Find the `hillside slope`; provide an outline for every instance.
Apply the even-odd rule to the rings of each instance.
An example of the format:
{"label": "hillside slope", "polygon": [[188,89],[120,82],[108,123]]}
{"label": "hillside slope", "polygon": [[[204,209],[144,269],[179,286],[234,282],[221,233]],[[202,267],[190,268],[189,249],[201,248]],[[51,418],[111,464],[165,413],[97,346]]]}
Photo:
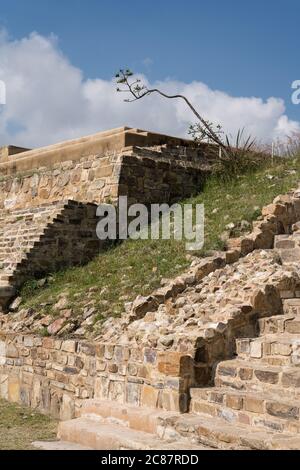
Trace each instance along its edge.
{"label": "hillside slope", "polygon": [[[34,323],[36,331],[45,335],[54,334],[67,335],[71,333],[80,336],[98,335],[102,322],[110,316],[120,316],[124,310],[124,304],[131,301],[138,295],[146,295],[163,283],[163,279],[172,277],[184,271],[190,264],[194,256],[203,256],[212,250],[218,250],[224,247],[226,238],[249,230],[252,221],[259,217],[261,208],[272,201],[276,195],[286,192],[296,185],[300,179],[300,159],[286,159],[269,167],[248,173],[226,182],[215,179],[208,181],[202,193],[195,197],[183,202],[194,203],[205,203],[205,245],[201,252],[191,254],[185,250],[185,241],[165,240],[143,240],[135,241],[129,240],[118,246],[113,247],[85,266],[70,269],[56,273],[41,281],[33,280],[25,285],[20,294],[22,299],[21,310],[15,315],[24,321],[29,328]],[[56,320],[54,328],[48,328]]]}

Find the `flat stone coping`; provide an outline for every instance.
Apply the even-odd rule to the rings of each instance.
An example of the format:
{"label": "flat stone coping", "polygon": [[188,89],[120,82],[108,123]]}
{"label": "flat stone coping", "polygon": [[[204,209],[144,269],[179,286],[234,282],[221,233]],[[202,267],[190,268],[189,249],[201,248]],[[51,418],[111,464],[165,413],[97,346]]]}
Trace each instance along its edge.
{"label": "flat stone coping", "polygon": [[145,147],[169,144],[169,145],[194,146],[193,141],[179,138],[128,127],[125,126],[83,137],[32,150],[24,151],[12,155],[4,161],[0,162],[0,176],[6,176],[43,167],[51,167],[56,164],[66,161],[75,161],[79,160],[85,156],[98,154],[103,156],[107,153],[114,152],[120,152],[123,148],[135,146]]}

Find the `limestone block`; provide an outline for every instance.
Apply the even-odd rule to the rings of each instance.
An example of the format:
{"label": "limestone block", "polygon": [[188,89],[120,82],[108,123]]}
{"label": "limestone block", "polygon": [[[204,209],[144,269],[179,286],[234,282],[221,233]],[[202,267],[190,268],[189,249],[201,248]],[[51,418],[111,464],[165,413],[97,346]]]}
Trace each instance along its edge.
{"label": "limestone block", "polygon": [[239,372],[239,376],[241,379],[242,380],[251,380],[253,376],[253,369],[249,368],[240,368]]}
{"label": "limestone block", "polygon": [[110,381],[108,377],[104,376],[100,377],[97,377],[95,380],[95,385],[94,394],[95,398],[108,399],[109,391],[109,385]]}
{"label": "limestone block", "polygon": [[20,401],[20,381],[18,377],[16,376],[10,375],[8,379],[8,400],[15,403],[19,403]]}
{"label": "limestone block", "polygon": [[6,356],[9,358],[18,358],[19,356],[19,352],[15,345],[12,343],[8,343],[6,349]]}
{"label": "limestone block", "polygon": [[264,413],[264,400],[255,398],[249,397],[246,396],[244,399],[244,408],[247,412],[248,411],[255,413]]}
{"label": "limestone block", "polygon": [[144,384],[142,387],[141,392],[141,406],[149,407],[152,408],[156,408],[158,404],[158,402],[159,390],[155,388],[152,386]]}
{"label": "limestone block", "polygon": [[281,403],[275,402],[267,402],[266,405],[266,409],[267,413],[273,416],[281,418],[299,420],[299,407],[297,406],[286,405]]}
{"label": "limestone block", "polygon": [[63,394],[62,401],[60,409],[60,420],[64,421],[72,419],[75,417],[75,407],[74,398],[67,394]]}
{"label": "limestone block", "polygon": [[230,395],[229,393],[226,397],[226,406],[233,409],[237,410],[241,410],[243,407],[243,398],[235,395]]}
{"label": "limestone block", "polygon": [[7,374],[0,373],[0,395],[2,399],[8,400],[8,380],[9,378]]}
{"label": "limestone block", "polygon": [[1,340],[0,341],[0,366],[5,364],[6,356],[6,342]]}
{"label": "limestone block", "polygon": [[61,350],[67,352],[71,353],[75,353],[77,348],[77,341],[71,340],[67,340],[69,341],[65,341],[62,343]]}
{"label": "limestone block", "polygon": [[158,353],[158,371],[167,376],[178,377],[191,374],[193,373],[193,361],[191,357],[187,356],[182,353],[174,351],[170,351],[165,353],[161,352]]}
{"label": "limestone block", "polygon": [[262,356],[262,343],[258,341],[252,341],[250,345],[250,357],[255,358],[261,358]]}
{"label": "limestone block", "polygon": [[137,383],[132,383],[128,382],[126,386],[126,402],[132,404],[139,407],[140,403],[141,389],[141,385]]}
{"label": "limestone block", "polygon": [[274,384],[278,383],[279,378],[279,374],[278,373],[265,370],[266,371],[260,370],[255,370],[254,373],[255,377],[261,382],[265,383]]}

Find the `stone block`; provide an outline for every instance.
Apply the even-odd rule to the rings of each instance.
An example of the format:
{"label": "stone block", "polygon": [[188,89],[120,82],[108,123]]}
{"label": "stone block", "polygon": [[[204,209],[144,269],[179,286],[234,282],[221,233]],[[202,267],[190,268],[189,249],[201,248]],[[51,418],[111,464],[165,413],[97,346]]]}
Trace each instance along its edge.
{"label": "stone block", "polygon": [[273,416],[280,418],[296,420],[299,420],[299,407],[297,406],[288,405],[277,402],[267,402],[266,405],[266,409],[267,413]]}
{"label": "stone block", "polygon": [[243,413],[239,413],[238,416],[238,420],[241,424],[250,425],[251,421],[250,422],[250,418],[247,414]]}
{"label": "stone block", "polygon": [[238,340],[237,345],[237,353],[240,354],[249,354],[250,352],[250,340],[248,339],[240,339],[242,340]]}
{"label": "stone block", "polygon": [[250,369],[246,367],[241,367],[239,371],[239,376],[241,380],[252,380],[253,376],[253,369]]}
{"label": "stone block", "polygon": [[101,166],[95,169],[94,172],[94,177],[98,179],[99,178],[105,178],[111,176],[112,174],[113,167],[110,165],[106,166]]}
{"label": "stone block", "polygon": [[126,386],[126,402],[139,407],[140,403],[141,389],[141,385],[136,383],[127,383]]}
{"label": "stone block", "polygon": [[152,408],[156,408],[158,404],[158,402],[159,390],[149,385],[144,384],[142,387],[141,392],[141,406],[149,407]]}
{"label": "stone block", "polygon": [[250,345],[250,357],[255,358],[261,358],[262,356],[262,343],[258,341],[252,341]]}
{"label": "stone block", "polygon": [[112,364],[108,364],[108,371],[111,373],[116,374],[118,371],[118,365],[113,363]]}
{"label": "stone block", "polygon": [[279,374],[276,372],[267,371],[261,370],[255,370],[254,373],[255,377],[261,382],[265,383],[274,384],[278,383],[279,378]]}
{"label": "stone block", "polygon": [[240,256],[240,251],[238,250],[229,250],[225,252],[226,259],[226,263],[228,264],[232,264],[238,261]]}
{"label": "stone block", "polygon": [[222,376],[235,377],[236,377],[237,373],[237,371],[235,368],[226,366],[219,366],[217,370],[217,373]]}
{"label": "stone block", "polygon": [[67,340],[69,341],[63,341],[62,343],[61,350],[65,352],[71,353],[75,353],[77,348],[77,341],[71,340]]}
{"label": "stone block", "polygon": [[105,347],[105,351],[104,355],[105,359],[111,360],[113,358],[114,354],[114,346],[112,345],[106,345]]}
{"label": "stone block", "polygon": [[54,347],[55,342],[54,338],[50,338],[46,337],[47,338],[43,338],[43,347],[47,349],[53,349]]}
{"label": "stone block", "polygon": [[4,359],[6,356],[6,342],[1,340],[0,341],[0,360],[2,356]]}
{"label": "stone block", "polygon": [[9,379],[7,374],[0,373],[0,397],[3,399],[8,400],[8,381]]}
{"label": "stone block", "polygon": [[157,359],[157,351],[153,349],[147,348],[145,348],[144,351],[144,362],[147,364],[155,364]]}
{"label": "stone block", "polygon": [[6,356],[9,358],[18,358],[19,356],[19,352],[15,345],[12,343],[8,343],[6,349]]}
{"label": "stone block", "polygon": [[34,346],[34,337],[32,336],[24,336],[24,338],[23,342],[25,347],[29,347],[30,348]]}
{"label": "stone block", "polygon": [[213,403],[222,404],[224,400],[224,394],[219,392],[211,391],[209,395],[209,401]]}
{"label": "stone block", "polygon": [[19,403],[20,401],[20,382],[18,377],[12,376],[10,375],[8,379],[8,400],[15,403]]}
{"label": "stone block", "polygon": [[297,370],[296,368],[296,370],[288,372],[283,371],[281,381],[283,386],[286,387],[290,388],[291,387],[299,388],[300,386],[300,370]]}
{"label": "stone block", "polygon": [[278,343],[273,343],[272,346],[271,350],[274,355],[290,356],[292,352],[291,346],[290,344]]}
{"label": "stone block", "polygon": [[300,321],[292,320],[291,321],[287,321],[285,324],[285,328],[286,332],[293,334],[300,334]]}
{"label": "stone block", "polygon": [[233,395],[227,394],[226,399],[226,406],[233,409],[237,410],[241,410],[243,407],[243,398],[236,395]]}
{"label": "stone block", "polygon": [[158,371],[163,374],[169,376],[177,377],[192,373],[193,363],[192,358],[181,353],[171,351],[173,352],[168,352],[164,353],[160,352],[158,354]]}
{"label": "stone block", "polygon": [[264,400],[250,397],[245,396],[244,401],[244,409],[247,411],[255,413],[260,413],[260,414],[264,413]]}
{"label": "stone block", "polygon": [[132,363],[128,364],[128,374],[132,376],[136,376],[138,372],[138,367],[134,364],[130,364]]}
{"label": "stone block", "polygon": [[192,404],[192,410],[193,412],[199,414],[203,414],[201,413],[207,414],[211,416],[217,416],[217,411],[216,407],[212,404],[201,402],[193,401]]}

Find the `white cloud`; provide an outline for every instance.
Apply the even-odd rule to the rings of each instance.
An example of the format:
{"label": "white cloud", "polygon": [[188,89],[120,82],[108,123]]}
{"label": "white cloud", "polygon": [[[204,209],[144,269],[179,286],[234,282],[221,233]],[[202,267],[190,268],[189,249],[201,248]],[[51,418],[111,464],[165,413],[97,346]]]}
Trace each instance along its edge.
{"label": "white cloud", "polygon": [[153,64],[154,63],[153,59],[152,59],[148,57],[147,57],[143,59],[142,64],[147,68],[145,69],[150,69],[150,68]]}
{"label": "white cloud", "polygon": [[[0,79],[5,81],[7,90],[7,105],[0,107],[0,146],[8,143],[27,146],[39,146],[123,125],[143,128],[173,135],[185,135],[189,124],[194,121],[193,115],[182,101],[174,100],[166,100],[154,95],[136,103],[129,104],[122,101],[123,95],[116,93],[114,82],[100,79],[84,80],[82,71],[72,65],[59,49],[56,37],[47,38],[35,33],[18,41],[11,40],[5,33],[0,31]],[[168,93],[179,92],[186,95],[207,119],[222,124],[227,132],[235,133],[237,129],[245,127],[248,132],[260,139],[268,140],[300,129],[300,123],[289,120],[285,113],[285,106],[283,100],[271,97],[266,101],[253,97],[232,97],[223,92],[211,89],[202,82],[184,83],[167,79],[155,84]]]}

